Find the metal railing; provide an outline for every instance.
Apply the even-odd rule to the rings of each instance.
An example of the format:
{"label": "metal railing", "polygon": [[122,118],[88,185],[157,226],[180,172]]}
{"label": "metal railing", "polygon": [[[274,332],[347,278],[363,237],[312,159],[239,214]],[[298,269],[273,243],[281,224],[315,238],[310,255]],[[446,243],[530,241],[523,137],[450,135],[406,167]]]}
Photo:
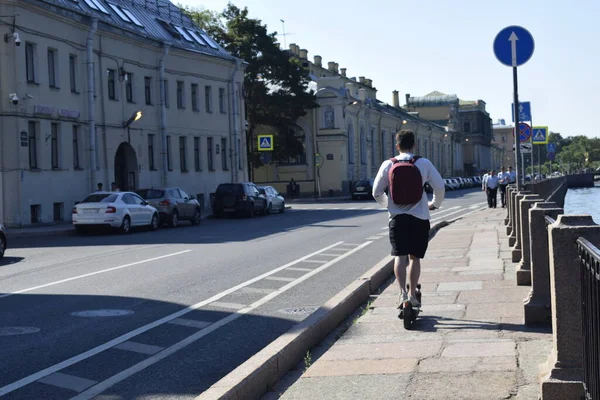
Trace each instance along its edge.
{"label": "metal railing", "polygon": [[600,250],[590,242],[584,238],[580,237],[577,241],[578,251],[580,262],[582,305],[583,350],[584,376],[584,382],[587,400],[596,400],[600,399]]}
{"label": "metal railing", "polygon": [[556,220],[550,216],[548,215],[546,215],[545,218],[546,225],[550,225],[556,222]]}

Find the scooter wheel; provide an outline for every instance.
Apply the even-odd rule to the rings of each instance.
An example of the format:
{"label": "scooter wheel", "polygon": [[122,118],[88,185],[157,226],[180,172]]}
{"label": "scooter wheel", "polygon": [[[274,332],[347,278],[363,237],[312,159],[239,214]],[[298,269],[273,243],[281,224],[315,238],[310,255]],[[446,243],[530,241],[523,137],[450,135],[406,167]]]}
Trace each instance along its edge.
{"label": "scooter wheel", "polygon": [[404,328],[407,330],[411,329],[412,322],[413,322],[415,317],[417,316],[413,316],[414,312],[412,305],[410,301],[406,301],[403,308],[404,316],[403,320]]}

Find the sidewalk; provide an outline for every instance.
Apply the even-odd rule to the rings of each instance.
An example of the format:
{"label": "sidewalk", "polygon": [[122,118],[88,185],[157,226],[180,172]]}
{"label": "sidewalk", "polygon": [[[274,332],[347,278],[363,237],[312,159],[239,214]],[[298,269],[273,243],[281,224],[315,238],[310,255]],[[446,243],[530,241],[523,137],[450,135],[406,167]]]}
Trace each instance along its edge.
{"label": "sidewalk", "polygon": [[423,310],[412,331],[406,331],[395,307],[398,290],[395,280],[377,296],[367,312],[350,327],[282,396],[284,400],[309,399],[474,399],[481,400],[504,399],[538,399],[538,364],[545,362],[551,347],[550,328],[536,330],[523,325],[523,301],[531,287],[517,287],[515,280],[515,266],[511,261],[504,225],[505,209],[486,209],[467,216],[440,230],[430,243],[427,255],[422,264]]}

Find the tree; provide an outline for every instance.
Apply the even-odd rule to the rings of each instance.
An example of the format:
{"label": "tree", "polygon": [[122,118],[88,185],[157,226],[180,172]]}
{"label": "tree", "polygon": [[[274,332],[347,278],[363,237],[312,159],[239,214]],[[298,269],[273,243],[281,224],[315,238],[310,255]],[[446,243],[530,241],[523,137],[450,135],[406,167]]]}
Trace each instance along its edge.
{"label": "tree", "polygon": [[248,62],[244,78],[244,88],[248,128],[246,134],[248,149],[249,172],[254,167],[262,165],[259,152],[255,148],[254,138],[258,127],[271,127],[275,133],[273,161],[282,161],[302,154],[304,150],[301,139],[296,135],[297,128],[296,121],[311,109],[318,107],[314,93],[308,90],[309,77],[308,72],[296,59],[290,58],[287,52],[281,50],[276,38],[277,32],[269,33],[266,26],[259,20],[248,17],[248,8],[240,9],[230,2],[223,12],[218,14],[204,9],[184,8],[183,10],[232,55]]}

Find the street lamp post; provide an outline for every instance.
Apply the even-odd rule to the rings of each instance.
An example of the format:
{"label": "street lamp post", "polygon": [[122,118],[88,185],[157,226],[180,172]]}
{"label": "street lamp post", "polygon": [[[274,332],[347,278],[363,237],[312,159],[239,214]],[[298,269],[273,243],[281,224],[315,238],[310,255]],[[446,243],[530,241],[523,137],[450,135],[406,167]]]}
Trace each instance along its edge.
{"label": "street lamp post", "polygon": [[142,111],[137,111],[124,123],[123,127],[127,129],[128,137],[128,141],[129,145],[131,141],[130,138],[130,126],[133,122],[137,121],[142,118]]}

